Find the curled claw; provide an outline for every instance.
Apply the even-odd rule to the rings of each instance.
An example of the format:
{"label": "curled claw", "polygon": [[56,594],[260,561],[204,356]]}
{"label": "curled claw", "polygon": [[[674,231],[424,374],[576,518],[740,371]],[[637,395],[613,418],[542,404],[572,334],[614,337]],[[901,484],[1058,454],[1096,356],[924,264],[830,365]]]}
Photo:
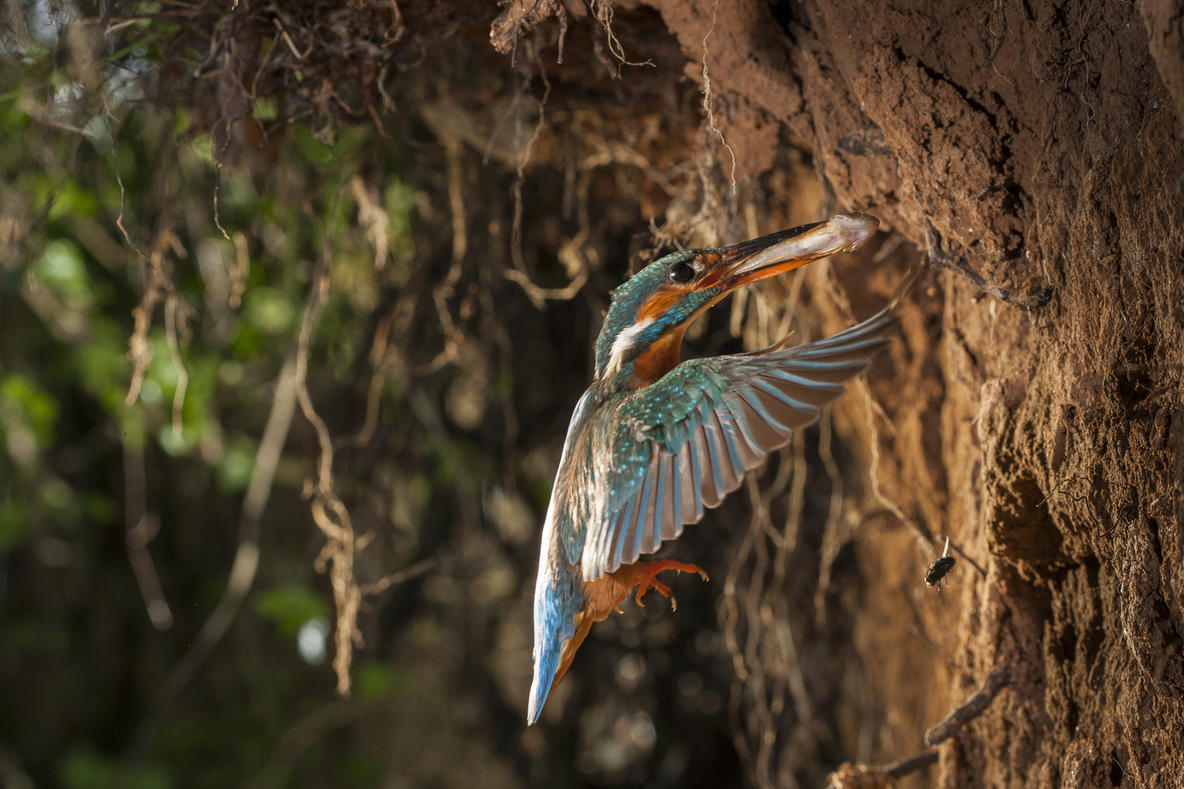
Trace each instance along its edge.
{"label": "curled claw", "polygon": [[668,570],[673,570],[679,573],[685,572],[698,574],[704,581],[709,580],[707,573],[696,565],[668,560],[663,560],[635,566],[640,574],[635,601],[638,605],[644,607],[642,598],[651,588],[671,601],[672,610],[677,610],[677,602],[669,587],[655,579],[659,573]]}
{"label": "curled claw", "polygon": [[670,588],[655,579],[651,578],[641,581],[635,596],[635,602],[640,606],[644,608],[643,597],[651,588],[663,596],[670,599],[672,603],[672,607],[676,610],[676,601],[672,594]]}

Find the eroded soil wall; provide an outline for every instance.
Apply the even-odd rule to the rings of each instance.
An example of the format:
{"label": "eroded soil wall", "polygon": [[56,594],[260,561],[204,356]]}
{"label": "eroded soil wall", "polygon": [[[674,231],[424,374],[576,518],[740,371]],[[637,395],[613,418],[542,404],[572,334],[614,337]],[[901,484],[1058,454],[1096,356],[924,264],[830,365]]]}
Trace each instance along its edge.
{"label": "eroded soil wall", "polygon": [[[916,745],[918,719],[964,699],[995,665],[1010,664],[1014,680],[982,717],[940,751],[942,785],[1168,785],[1184,774],[1184,642],[1184,489],[1184,337],[1184,172],[1179,3],[1097,3],[1061,8],[1031,3],[887,3],[870,20],[865,3],[796,3],[779,13],[752,2],[719,13],[705,58],[712,89],[733,111],[717,121],[751,173],[769,168],[785,140],[808,146],[840,205],[873,211],[936,266],[903,314],[907,349],[871,390],[888,417],[875,433],[877,486],[884,500],[935,535],[948,534],[985,572],[963,563],[944,593],[944,612],[919,599],[915,545],[890,528],[864,527],[856,539],[866,584],[854,634],[883,705],[881,742]],[[715,9],[713,3],[655,3],[690,61],[700,61]],[[838,426],[855,447],[868,445],[863,404],[847,401]],[[865,285],[851,273],[840,275],[841,289],[856,301]],[[917,607],[905,614],[891,602],[912,599]]]}

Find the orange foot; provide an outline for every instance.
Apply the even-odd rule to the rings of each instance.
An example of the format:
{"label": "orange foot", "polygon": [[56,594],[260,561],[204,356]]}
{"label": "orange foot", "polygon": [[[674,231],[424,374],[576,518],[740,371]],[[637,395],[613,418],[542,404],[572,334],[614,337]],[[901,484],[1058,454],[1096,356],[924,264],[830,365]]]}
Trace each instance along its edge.
{"label": "orange foot", "polygon": [[644,606],[642,599],[650,588],[671,600],[672,610],[677,610],[677,602],[669,587],[655,579],[657,575],[666,570],[674,570],[678,572],[695,572],[705,581],[709,580],[708,576],[705,571],[695,565],[671,560],[662,560],[648,563],[633,565],[640,573],[635,601],[640,606]]}

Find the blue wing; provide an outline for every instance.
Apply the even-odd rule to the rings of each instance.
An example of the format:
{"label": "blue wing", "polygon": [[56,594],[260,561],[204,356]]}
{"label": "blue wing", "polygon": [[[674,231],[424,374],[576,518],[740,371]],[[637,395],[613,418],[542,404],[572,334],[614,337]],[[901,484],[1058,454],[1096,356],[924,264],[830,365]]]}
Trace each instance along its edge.
{"label": "blue wing", "polygon": [[866,369],[871,354],[889,342],[883,335],[895,316],[891,307],[833,337],[794,348],[686,361],[652,385],[622,398],[616,405],[616,418],[602,421],[615,426],[611,434],[591,439],[592,454],[613,459],[613,467],[597,481],[609,483],[601,504],[579,514],[582,528],[567,530],[565,544],[570,561],[580,563],[584,580],[593,580],[658,549],[663,541],[678,537],[686,524],[695,523],[740,485],[746,472],[761,464],[770,453],[788,444],[794,431],[817,420],[821,408],[843,393],[845,383]]}

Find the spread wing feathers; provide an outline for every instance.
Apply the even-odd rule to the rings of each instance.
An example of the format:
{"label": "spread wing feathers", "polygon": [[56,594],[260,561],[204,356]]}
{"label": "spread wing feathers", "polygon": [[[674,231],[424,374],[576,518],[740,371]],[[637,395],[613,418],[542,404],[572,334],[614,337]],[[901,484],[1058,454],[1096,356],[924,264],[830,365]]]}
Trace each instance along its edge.
{"label": "spread wing feathers", "polygon": [[833,337],[794,348],[693,360],[681,364],[657,382],[622,399],[616,406],[615,430],[604,436],[603,452],[615,462],[601,515],[587,524],[587,540],[569,555],[574,562],[578,555],[584,580],[593,580],[658,549],[663,541],[679,537],[685,525],[700,521],[706,508],[717,507],[727,494],[739,487],[746,472],[760,465],[770,453],[789,443],[793,432],[817,420],[821,408],[844,392],[844,384],[867,368],[870,355],[889,341],[882,335],[895,317],[892,307]]}

